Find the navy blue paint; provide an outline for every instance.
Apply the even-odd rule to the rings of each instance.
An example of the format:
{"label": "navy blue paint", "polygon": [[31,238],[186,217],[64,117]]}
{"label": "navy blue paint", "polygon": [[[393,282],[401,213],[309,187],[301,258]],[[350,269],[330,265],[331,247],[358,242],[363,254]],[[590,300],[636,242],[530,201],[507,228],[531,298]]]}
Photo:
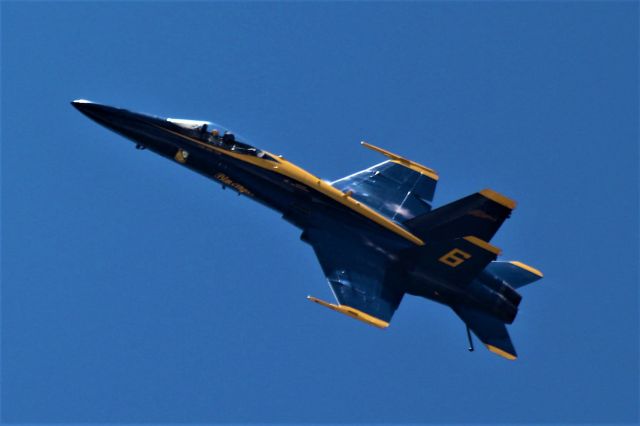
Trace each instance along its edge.
{"label": "navy blue paint", "polygon": [[[313,246],[338,302],[389,322],[406,292],[449,305],[457,312],[472,312],[461,317],[483,342],[500,348],[515,356],[515,351],[503,323],[513,323],[521,297],[509,284],[508,276],[497,270],[493,271],[493,281],[481,276],[484,269],[497,256],[460,238],[481,235],[487,221],[493,228],[489,239],[509,214],[508,209],[479,195],[467,197],[442,208],[446,213],[430,212],[430,205],[420,201],[421,208],[411,210],[400,218],[418,220],[428,244],[420,248],[399,239],[398,235],[351,210],[292,176],[284,176],[250,163],[250,157],[266,155],[261,150],[237,141],[227,133],[212,135],[210,125],[184,128],[170,121],[86,101],[73,101],[72,105],[95,121],[135,142],[137,148],[144,147],[167,158],[188,153],[183,163],[193,170],[214,179],[222,170],[228,182],[218,178],[217,182],[246,194],[277,211],[303,231],[302,240]],[[435,179],[424,180],[418,172],[392,162],[387,162],[335,183],[343,191],[351,191],[361,202],[393,219],[414,191],[430,202],[433,198]],[[469,258],[460,265],[450,265],[439,260],[453,249],[462,249]],[[243,155],[238,158],[223,154],[219,149]],[[267,155],[268,160],[277,164],[279,160]],[[395,207],[389,209],[387,201]]]}

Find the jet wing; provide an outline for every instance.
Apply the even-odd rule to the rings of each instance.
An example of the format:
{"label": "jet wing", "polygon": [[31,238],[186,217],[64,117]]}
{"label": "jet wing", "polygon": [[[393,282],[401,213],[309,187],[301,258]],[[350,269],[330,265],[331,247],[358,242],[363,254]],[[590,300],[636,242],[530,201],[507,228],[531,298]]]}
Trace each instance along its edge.
{"label": "jet wing", "polygon": [[363,142],[363,146],[381,153],[390,158],[389,160],[348,176],[332,182],[332,186],[350,195],[354,199],[364,204],[392,220],[402,223],[409,219],[428,213],[431,209],[431,204],[435,192],[438,176],[434,170],[411,161],[385,150]]}
{"label": "jet wing", "polygon": [[346,233],[338,234],[328,232],[320,228],[309,228],[303,234],[302,239],[313,247],[336,300],[338,305],[331,304],[311,297],[309,299],[335,310],[381,328],[387,327],[404,294],[400,281],[393,269],[393,260],[392,256],[373,244],[365,241],[362,236]]}

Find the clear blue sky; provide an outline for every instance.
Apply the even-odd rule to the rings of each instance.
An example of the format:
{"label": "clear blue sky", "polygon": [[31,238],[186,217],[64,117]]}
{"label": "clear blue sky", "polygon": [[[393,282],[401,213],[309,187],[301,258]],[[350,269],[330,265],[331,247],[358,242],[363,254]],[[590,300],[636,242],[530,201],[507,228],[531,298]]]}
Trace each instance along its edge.
{"label": "clear blue sky", "polygon": [[[302,422],[636,422],[638,415],[638,2],[234,3],[2,3],[2,417],[13,422]],[[383,160],[357,143],[363,139],[435,168],[441,176],[435,201],[438,206],[488,186],[517,200],[519,205],[493,241],[508,259],[521,260],[543,270],[545,279],[522,290],[521,313],[510,330],[521,358],[511,363],[484,350],[467,353],[464,326],[450,310],[422,299],[406,297],[389,329],[384,332],[307,302],[306,294],[328,299],[331,293],[310,247],[299,241],[298,231],[266,209],[131,144],[80,115],[68,102],[79,97],[160,115],[217,121],[248,137],[256,145],[282,155],[325,179],[338,178]]]}

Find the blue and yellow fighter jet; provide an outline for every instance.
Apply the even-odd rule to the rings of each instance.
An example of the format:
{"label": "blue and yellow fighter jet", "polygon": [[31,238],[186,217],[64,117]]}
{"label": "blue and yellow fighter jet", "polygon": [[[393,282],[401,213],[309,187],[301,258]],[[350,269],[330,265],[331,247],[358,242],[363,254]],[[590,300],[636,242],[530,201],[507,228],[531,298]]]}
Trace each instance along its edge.
{"label": "blue and yellow fighter jet", "polygon": [[333,182],[324,181],[281,157],[251,146],[226,129],[211,122],[156,117],[77,99],[72,105],[91,119],[133,141],[138,149],[147,149],[176,162],[281,213],[283,218],[302,230],[301,239],[313,247],[337,303],[329,303],[308,295],[309,300],[379,328],[386,328],[405,294],[420,296],[450,306],[466,325],[470,351],[474,349],[469,329],[493,352],[511,360],[517,356],[505,325],[514,322],[522,296],[515,289],[542,278],[541,271],[517,261],[496,261],[500,249],[488,243],[515,207],[514,201],[488,188],[433,210],[431,206],[438,178],[434,170],[372,145],[362,142],[364,146],[388,157],[386,161]]}

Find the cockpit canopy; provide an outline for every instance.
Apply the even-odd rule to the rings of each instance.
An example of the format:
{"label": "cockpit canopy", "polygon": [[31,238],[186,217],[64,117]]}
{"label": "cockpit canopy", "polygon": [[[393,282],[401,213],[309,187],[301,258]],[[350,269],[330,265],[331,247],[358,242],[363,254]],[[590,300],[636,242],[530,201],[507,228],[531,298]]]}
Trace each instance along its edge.
{"label": "cockpit canopy", "polygon": [[223,135],[226,133],[231,133],[235,135],[236,139],[240,140],[244,140],[243,138],[232,132],[227,128],[216,123],[208,121],[195,120],[185,119],[167,118],[166,120],[171,123],[185,130],[200,133],[209,133],[217,129],[218,135]]}
{"label": "cockpit canopy", "polygon": [[225,127],[213,122],[196,120],[185,119],[167,118],[167,121],[187,132],[191,136],[220,148],[225,149],[243,154],[255,156],[269,160],[276,161],[275,159],[263,151],[252,146],[246,143],[244,138]]}

